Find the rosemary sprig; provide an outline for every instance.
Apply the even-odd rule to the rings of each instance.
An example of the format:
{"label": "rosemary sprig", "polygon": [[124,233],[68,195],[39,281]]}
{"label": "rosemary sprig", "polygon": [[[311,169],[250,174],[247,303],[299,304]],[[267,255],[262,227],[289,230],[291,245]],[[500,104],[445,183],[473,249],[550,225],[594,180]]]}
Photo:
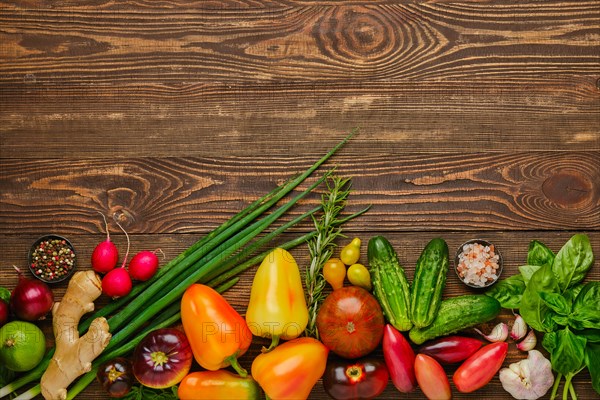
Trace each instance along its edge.
{"label": "rosemary sprig", "polygon": [[[316,234],[308,243],[308,248],[311,260],[310,265],[306,270],[305,283],[307,295],[307,304],[309,312],[309,319],[305,334],[308,336],[318,338],[318,332],[316,326],[316,318],[319,307],[324,298],[322,292],[325,287],[326,282],[321,272],[324,264],[331,257],[336,246],[335,241],[338,237],[343,237],[341,224],[344,221],[338,218],[346,205],[350,191],[351,183],[350,178],[343,178],[336,176],[331,176],[326,182],[328,191],[321,197],[322,213],[319,219],[313,217]],[[359,213],[363,213],[366,209]]]}

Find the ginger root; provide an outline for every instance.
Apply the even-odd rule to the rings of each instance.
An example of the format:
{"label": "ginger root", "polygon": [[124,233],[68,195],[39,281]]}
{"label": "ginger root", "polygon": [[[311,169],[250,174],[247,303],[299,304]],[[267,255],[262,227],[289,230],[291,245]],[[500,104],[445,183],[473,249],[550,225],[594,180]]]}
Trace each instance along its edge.
{"label": "ginger root", "polygon": [[67,290],[60,303],[55,303],[52,311],[53,321],[53,328],[56,345],[56,350],[52,359],[41,379],[41,393],[46,400],[63,400],[67,398],[67,387],[79,376],[91,370],[92,362],[107,346],[111,338],[108,324],[105,318],[97,318],[93,321],[85,335],[79,337],[78,328],[79,321],[83,315],[94,310],[94,300],[99,297],[102,291],[100,278],[93,270],[75,272],[69,283]]}

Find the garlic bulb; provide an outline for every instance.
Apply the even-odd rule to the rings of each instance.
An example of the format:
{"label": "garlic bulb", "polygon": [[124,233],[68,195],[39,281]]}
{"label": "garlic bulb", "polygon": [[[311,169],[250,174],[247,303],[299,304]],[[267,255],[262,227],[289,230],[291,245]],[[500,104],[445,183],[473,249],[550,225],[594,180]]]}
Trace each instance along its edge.
{"label": "garlic bulb", "polygon": [[500,369],[499,376],[500,380],[504,389],[516,399],[529,400],[534,400],[544,396],[554,383],[554,377],[551,367],[551,363],[537,350],[529,351],[528,358],[512,364],[507,368]]}

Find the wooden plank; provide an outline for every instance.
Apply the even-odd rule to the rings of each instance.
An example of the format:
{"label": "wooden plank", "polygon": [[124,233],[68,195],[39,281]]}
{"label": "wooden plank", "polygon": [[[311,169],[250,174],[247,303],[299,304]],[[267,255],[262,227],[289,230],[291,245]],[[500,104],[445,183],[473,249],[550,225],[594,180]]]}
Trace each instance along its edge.
{"label": "wooden plank", "polygon": [[[350,210],[356,211],[372,203],[372,210],[350,224],[352,231],[490,230],[550,230],[577,229],[596,230],[600,228],[600,159],[598,152],[508,153],[476,153],[465,155],[419,154],[365,154],[361,157],[346,156],[343,149],[329,165],[337,165],[340,176],[354,176]],[[304,170],[318,157],[289,157],[264,161],[255,157],[183,158],[17,160],[1,159],[0,231],[22,234],[44,233],[58,230],[65,234],[102,231],[103,227],[97,211],[116,216],[130,233],[170,233],[205,232],[214,228],[289,177]],[[318,196],[312,194],[292,216],[317,204]]]}
{"label": "wooden plank", "polygon": [[[472,238],[483,237],[494,242],[502,253],[505,261],[503,276],[507,277],[518,272],[517,268],[525,262],[528,244],[531,239],[539,239],[545,243],[554,251],[558,251],[574,232],[565,231],[559,232],[536,231],[528,232],[494,232],[482,231],[460,232],[407,232],[386,234],[398,253],[400,261],[407,271],[408,278],[412,279],[417,258],[427,242],[434,237],[443,237],[448,243],[451,254],[465,241]],[[0,251],[3,255],[3,262],[0,266],[0,281],[4,287],[13,288],[17,281],[16,276],[10,265],[15,264],[25,268],[28,248],[37,239],[36,235],[16,235],[2,234],[0,238]],[[164,251],[167,259],[174,257],[195,241],[197,234],[145,235],[132,236],[132,252],[159,247]],[[76,234],[69,236],[75,247],[78,255],[79,268],[87,269],[92,250],[105,237],[100,233],[95,234]],[[253,269],[243,274],[239,283],[224,295],[228,300],[240,313],[244,314],[249,298],[250,288],[253,276]],[[456,398],[475,399],[503,399],[507,397],[496,376],[490,384],[483,389],[469,395],[461,394]],[[451,263],[444,297],[449,297],[477,292],[461,285],[453,271]],[[575,386],[581,399],[596,398],[591,386],[589,374],[584,373],[575,377]],[[255,338],[250,351],[241,358],[242,365],[248,368],[262,346],[266,344],[266,340]],[[97,384],[93,383],[81,396],[87,399],[102,399],[107,398]],[[302,269],[308,264],[308,253],[305,245],[291,250]],[[504,366],[521,359],[526,356],[517,350],[511,340],[509,354]],[[512,324],[512,314],[506,309],[497,320],[485,324],[483,329],[488,330],[497,322],[502,321]],[[363,240],[361,260],[366,263],[365,255],[368,238],[382,232],[361,232],[360,235]],[[600,233],[596,231],[588,232],[595,253],[600,252]],[[597,261],[585,280],[600,280],[600,268]],[[310,398],[326,399],[326,395],[323,390],[321,383],[317,383]],[[390,383],[381,399],[390,399],[397,398],[398,394]],[[61,299],[67,283],[61,283],[52,287],[57,300]],[[112,239],[123,252],[126,246],[123,235],[114,234]],[[50,321],[40,323],[48,337],[48,344],[52,343]],[[418,389],[416,392],[401,396],[408,399],[424,398]],[[102,295],[97,303],[100,307],[110,300]],[[381,358],[381,349],[377,349],[374,355]],[[445,368],[449,375],[454,371],[454,367]],[[540,343],[537,348],[544,351]]]}
{"label": "wooden plank", "polygon": [[3,27],[0,57],[3,61],[0,83],[18,84],[34,81],[42,84],[157,83],[289,81],[359,81],[415,79],[433,82],[518,79],[524,82],[542,75],[567,76],[580,75],[596,76],[600,71],[600,45],[598,39],[600,8],[596,0],[568,2],[558,0],[518,2],[505,0],[492,3],[470,2],[419,2],[371,4],[310,3],[303,5],[265,2],[210,2],[208,6],[201,6],[201,2],[152,5],[152,2],[86,2],[76,7],[69,1],[60,6],[47,2],[38,7],[27,0],[10,4],[2,1],[0,23]]}
{"label": "wooden plank", "polygon": [[0,86],[0,157],[38,159],[36,158],[175,156],[181,155],[211,157],[217,154],[264,157],[283,156],[300,151],[320,151],[315,146],[320,143],[333,143],[354,127],[361,127],[361,134],[354,140],[361,145],[347,149],[358,154],[419,152],[462,153],[467,149],[484,152],[523,150],[563,150],[600,151],[600,92],[596,86],[596,77],[570,76],[559,78],[539,77],[526,82],[504,80],[471,82],[467,85],[459,82],[418,83],[348,82],[334,85],[293,83],[244,84],[136,85],[47,86],[37,82],[20,85]]}

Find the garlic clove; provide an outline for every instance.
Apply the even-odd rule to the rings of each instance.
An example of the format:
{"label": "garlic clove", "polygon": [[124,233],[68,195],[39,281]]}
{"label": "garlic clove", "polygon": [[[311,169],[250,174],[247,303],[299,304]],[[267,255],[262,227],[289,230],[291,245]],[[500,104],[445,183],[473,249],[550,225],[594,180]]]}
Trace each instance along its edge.
{"label": "garlic clove", "polygon": [[481,335],[487,340],[491,342],[501,342],[506,340],[508,336],[508,325],[502,322],[495,326],[492,330],[489,335],[485,335],[483,332],[477,329],[474,330]]}
{"label": "garlic clove", "polygon": [[523,338],[527,333],[528,327],[525,321],[524,320],[519,314],[515,314],[515,320],[510,333],[510,337],[514,340],[519,340]]}
{"label": "garlic clove", "polygon": [[532,350],[536,347],[537,343],[537,339],[535,335],[534,330],[530,330],[526,337],[520,342],[516,346],[519,350],[524,351],[528,351]]}

